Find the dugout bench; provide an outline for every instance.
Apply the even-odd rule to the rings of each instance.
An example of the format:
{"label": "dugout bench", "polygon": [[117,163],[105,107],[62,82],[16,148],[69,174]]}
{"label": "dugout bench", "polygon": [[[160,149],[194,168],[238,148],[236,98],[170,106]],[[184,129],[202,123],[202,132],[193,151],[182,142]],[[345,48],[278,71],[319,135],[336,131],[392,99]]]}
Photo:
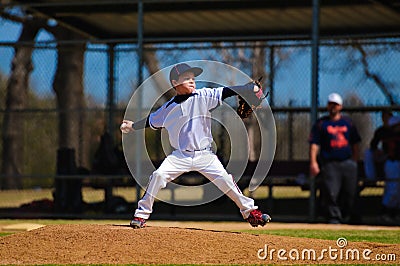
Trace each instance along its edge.
{"label": "dugout bench", "polygon": [[[305,179],[308,168],[308,161],[274,161],[267,176],[262,178],[261,186],[268,186],[269,194],[268,199],[271,205],[273,200],[272,194],[273,188],[275,186],[300,186],[304,189],[307,189],[307,180]],[[135,180],[129,175],[111,175],[90,174],[86,175],[81,175],[69,176],[68,179],[82,179],[82,187],[89,187],[97,189],[104,189],[106,211],[111,204],[108,202],[113,198],[112,191],[113,187],[134,187],[136,184]],[[189,172],[180,176],[172,182],[184,186],[197,186],[209,183],[210,181],[202,175],[196,172]],[[248,162],[247,166],[241,178],[238,180],[237,185],[243,192],[249,185],[255,169],[257,165],[257,162]],[[171,189],[171,197],[175,199],[175,190],[171,186],[167,186],[167,189]],[[160,162],[153,162],[155,169],[162,163]],[[65,176],[58,176],[58,178],[65,178]]]}
{"label": "dugout bench", "polygon": [[[318,199],[316,197],[316,193],[319,188],[319,179],[310,179],[308,175],[309,169],[309,160],[303,160],[290,161],[282,160],[275,160],[272,164],[267,176],[263,180],[260,185],[268,187],[268,196],[266,202],[269,209],[273,208],[274,202],[273,191],[275,187],[300,187],[302,191],[310,190],[309,211],[310,220],[315,219]],[[130,175],[118,176],[112,175],[108,176],[94,175],[89,175],[83,178],[83,186],[87,186],[99,189],[104,189],[105,193],[105,201],[106,210],[111,205],[109,201],[113,198],[112,191],[112,187],[135,187],[135,180]],[[182,175],[172,182],[185,186],[197,186],[209,183],[209,180],[197,172],[190,172]],[[258,162],[249,162],[242,177],[238,180],[237,184],[242,191],[249,187],[253,174]],[[359,162],[359,192],[368,187],[380,187],[384,186],[384,181],[380,180],[376,181],[369,181],[365,180],[365,176],[363,168],[363,162]],[[172,200],[175,196],[175,190],[168,186],[166,188],[171,190],[171,194]],[[162,162],[154,162],[155,169]]]}

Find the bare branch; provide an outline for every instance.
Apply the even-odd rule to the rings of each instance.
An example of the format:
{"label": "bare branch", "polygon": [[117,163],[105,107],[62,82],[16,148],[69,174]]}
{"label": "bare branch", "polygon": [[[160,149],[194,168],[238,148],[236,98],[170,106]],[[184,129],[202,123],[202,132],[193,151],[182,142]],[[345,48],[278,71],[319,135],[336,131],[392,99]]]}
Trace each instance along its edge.
{"label": "bare branch", "polygon": [[0,17],[1,17],[8,20],[15,22],[21,23],[25,23],[26,21],[26,17],[22,17],[13,15],[3,10],[5,9],[1,8],[0,11]]}
{"label": "bare branch", "polygon": [[367,53],[362,46],[357,44],[355,47],[361,54],[362,55],[361,60],[362,65],[364,69],[364,72],[366,76],[374,81],[381,90],[390,103],[391,105],[395,105],[395,102],[392,95],[391,94],[385,83],[379,75],[371,72],[369,68],[369,65],[367,59],[368,55]]}

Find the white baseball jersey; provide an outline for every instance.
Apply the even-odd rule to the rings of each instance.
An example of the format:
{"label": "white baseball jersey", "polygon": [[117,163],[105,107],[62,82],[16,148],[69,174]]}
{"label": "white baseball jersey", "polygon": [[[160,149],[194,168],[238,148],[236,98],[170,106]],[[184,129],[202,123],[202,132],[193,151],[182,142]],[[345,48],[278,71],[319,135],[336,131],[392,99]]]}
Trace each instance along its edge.
{"label": "white baseball jersey", "polygon": [[138,203],[138,207],[133,215],[147,220],[152,212],[154,200],[160,189],[164,188],[167,184],[185,172],[193,171],[197,171],[202,174],[211,181],[223,192],[237,204],[244,219],[248,217],[251,211],[258,208],[254,204],[254,200],[243,195],[235,183],[233,178],[225,169],[217,157],[209,148],[213,140],[211,132],[211,111],[221,105],[223,88],[204,88],[196,91],[189,95],[183,95],[177,96],[162,106],[149,116],[149,124],[153,129],[162,128],[166,128],[168,132],[170,143],[176,150],[166,158],[157,170],[152,173],[146,192],[143,197]]}
{"label": "white baseball jersey", "polygon": [[210,146],[213,140],[211,132],[211,115],[210,111],[220,105],[222,101],[222,95],[223,87],[215,88],[216,89],[206,88],[198,90],[191,94],[187,99],[180,103],[173,101],[176,97],[162,106],[156,111],[149,116],[149,124],[153,129],[160,128],[164,128],[168,131],[170,143],[173,148],[184,151],[191,151],[202,150]]}

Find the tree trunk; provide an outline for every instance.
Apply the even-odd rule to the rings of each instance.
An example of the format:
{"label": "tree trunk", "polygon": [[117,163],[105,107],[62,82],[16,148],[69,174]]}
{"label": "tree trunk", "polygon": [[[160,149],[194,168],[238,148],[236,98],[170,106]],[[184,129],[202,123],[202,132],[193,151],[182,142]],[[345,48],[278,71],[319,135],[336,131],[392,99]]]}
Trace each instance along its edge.
{"label": "tree trunk", "polygon": [[[151,76],[160,70],[159,63],[158,59],[154,51],[146,51],[144,54],[144,61]],[[163,157],[162,145],[161,141],[162,137],[161,130],[156,130],[158,131],[154,132],[155,136],[154,141],[155,139],[156,155],[157,155],[156,160],[162,160],[164,156]],[[164,79],[162,75],[156,75],[154,80],[160,93],[163,93],[164,89],[172,87],[168,79]],[[175,89],[170,89],[164,94],[156,104],[160,105],[169,100],[175,96]]]}
{"label": "tree trunk", "polygon": [[[3,130],[3,150],[2,173],[5,177],[1,180],[0,187],[3,189],[18,189],[22,188],[22,181],[20,177],[22,175],[24,162],[24,128],[25,114],[19,111],[24,110],[26,107],[29,88],[29,79],[30,73],[33,69],[31,58],[33,50],[33,45],[29,44],[17,44],[15,48],[15,54],[12,63],[12,71],[7,85],[6,110],[4,117]],[[18,43],[23,42],[33,42],[40,28],[40,24],[30,21],[23,25],[23,29],[19,38]]]}
{"label": "tree trunk", "polygon": [[[59,112],[59,124],[58,128],[59,138],[59,148],[75,149],[75,153],[76,163],[78,167],[82,167],[89,168],[88,130],[86,130],[86,115],[84,112],[86,106],[84,94],[83,75],[85,44],[58,44],[58,59],[57,68],[53,83],[53,88],[57,97],[57,105]],[[73,40],[77,38],[76,34],[65,30],[60,30],[55,34],[58,40]]]}
{"label": "tree trunk", "polygon": [[[144,61],[151,76],[160,70],[158,60],[156,55],[155,52],[151,51],[146,51],[144,54]],[[160,91],[161,92],[166,88],[172,88],[172,86],[169,81],[169,80],[163,78],[163,76],[159,75],[155,77],[155,81],[157,85],[157,87]],[[164,100],[167,101],[173,97],[175,96],[175,90],[171,89],[173,90],[168,90],[163,96]]]}
{"label": "tree trunk", "polygon": [[[257,161],[259,158],[261,150],[261,134],[259,125],[253,113],[245,123],[248,132],[249,140],[249,161]],[[252,59],[253,70],[252,71],[253,79],[257,79],[263,75],[263,81],[266,80],[265,65],[265,49],[262,47],[258,47],[256,42],[256,46],[253,50],[253,61]]]}

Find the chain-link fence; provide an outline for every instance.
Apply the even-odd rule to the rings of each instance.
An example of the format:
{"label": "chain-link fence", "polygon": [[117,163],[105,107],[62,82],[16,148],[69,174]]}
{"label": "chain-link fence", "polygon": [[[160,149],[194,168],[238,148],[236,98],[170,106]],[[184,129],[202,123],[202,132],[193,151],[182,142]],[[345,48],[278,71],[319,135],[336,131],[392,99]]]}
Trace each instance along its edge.
{"label": "chain-link fence", "polygon": [[[241,70],[249,76],[263,75],[265,87],[270,91],[268,99],[275,118],[277,136],[276,161],[308,161],[308,137],[310,129],[311,81],[311,52],[310,43],[305,41],[275,41],[268,42],[156,44],[144,46],[144,80],[155,72],[178,62],[198,59],[222,62]],[[34,207],[34,203],[51,205],[54,196],[55,178],[57,171],[57,153],[60,148],[59,129],[60,120],[57,97],[53,87],[58,65],[58,49],[54,42],[33,43],[32,64],[33,68],[29,76],[29,85],[26,104],[21,111],[10,110],[7,106],[9,78],[13,70],[14,44],[7,40],[0,47],[0,123],[3,129],[0,133],[3,139],[0,143],[2,168],[8,164],[4,150],[6,139],[4,134],[5,116],[16,112],[23,117],[17,121],[24,121],[15,125],[21,133],[23,160],[18,162],[14,176],[2,173],[2,179],[16,178],[22,180],[20,186],[0,189],[0,208]],[[375,128],[381,125],[380,112],[385,107],[391,107],[398,113],[400,99],[400,39],[390,39],[322,41],[320,49],[319,94],[320,115],[323,115],[328,93],[337,92],[343,96],[345,112],[352,117],[362,136],[361,152],[367,149]],[[84,54],[83,78],[84,108],[74,110],[85,118],[84,131],[89,134],[82,134],[76,147],[77,167],[85,170],[77,175],[106,174],[94,170],[100,145],[105,133],[110,133],[113,146],[121,155],[121,137],[119,125],[131,96],[139,85],[138,76],[139,71],[136,44],[107,44],[87,44]],[[120,187],[108,181],[85,181],[78,186],[82,189],[81,200],[86,204],[99,205],[112,194],[115,204],[136,201],[135,185]],[[145,130],[150,157],[155,160],[161,160],[165,154],[160,149],[160,134]],[[288,186],[275,189],[276,198],[301,198],[306,202],[310,194],[297,187]],[[225,136],[217,126],[213,134],[217,144],[226,143]],[[381,197],[382,187],[368,189],[362,196]],[[263,187],[253,194],[260,200],[267,198],[270,192]],[[128,172],[115,173],[120,180],[130,176]],[[229,157],[231,142],[220,155]],[[170,193],[164,191],[162,197],[171,197]],[[145,94],[143,104],[145,109],[153,107],[146,105]],[[149,94],[159,94],[159,91],[145,91]],[[227,101],[234,107],[237,101]],[[118,210],[122,213],[127,209]]]}

